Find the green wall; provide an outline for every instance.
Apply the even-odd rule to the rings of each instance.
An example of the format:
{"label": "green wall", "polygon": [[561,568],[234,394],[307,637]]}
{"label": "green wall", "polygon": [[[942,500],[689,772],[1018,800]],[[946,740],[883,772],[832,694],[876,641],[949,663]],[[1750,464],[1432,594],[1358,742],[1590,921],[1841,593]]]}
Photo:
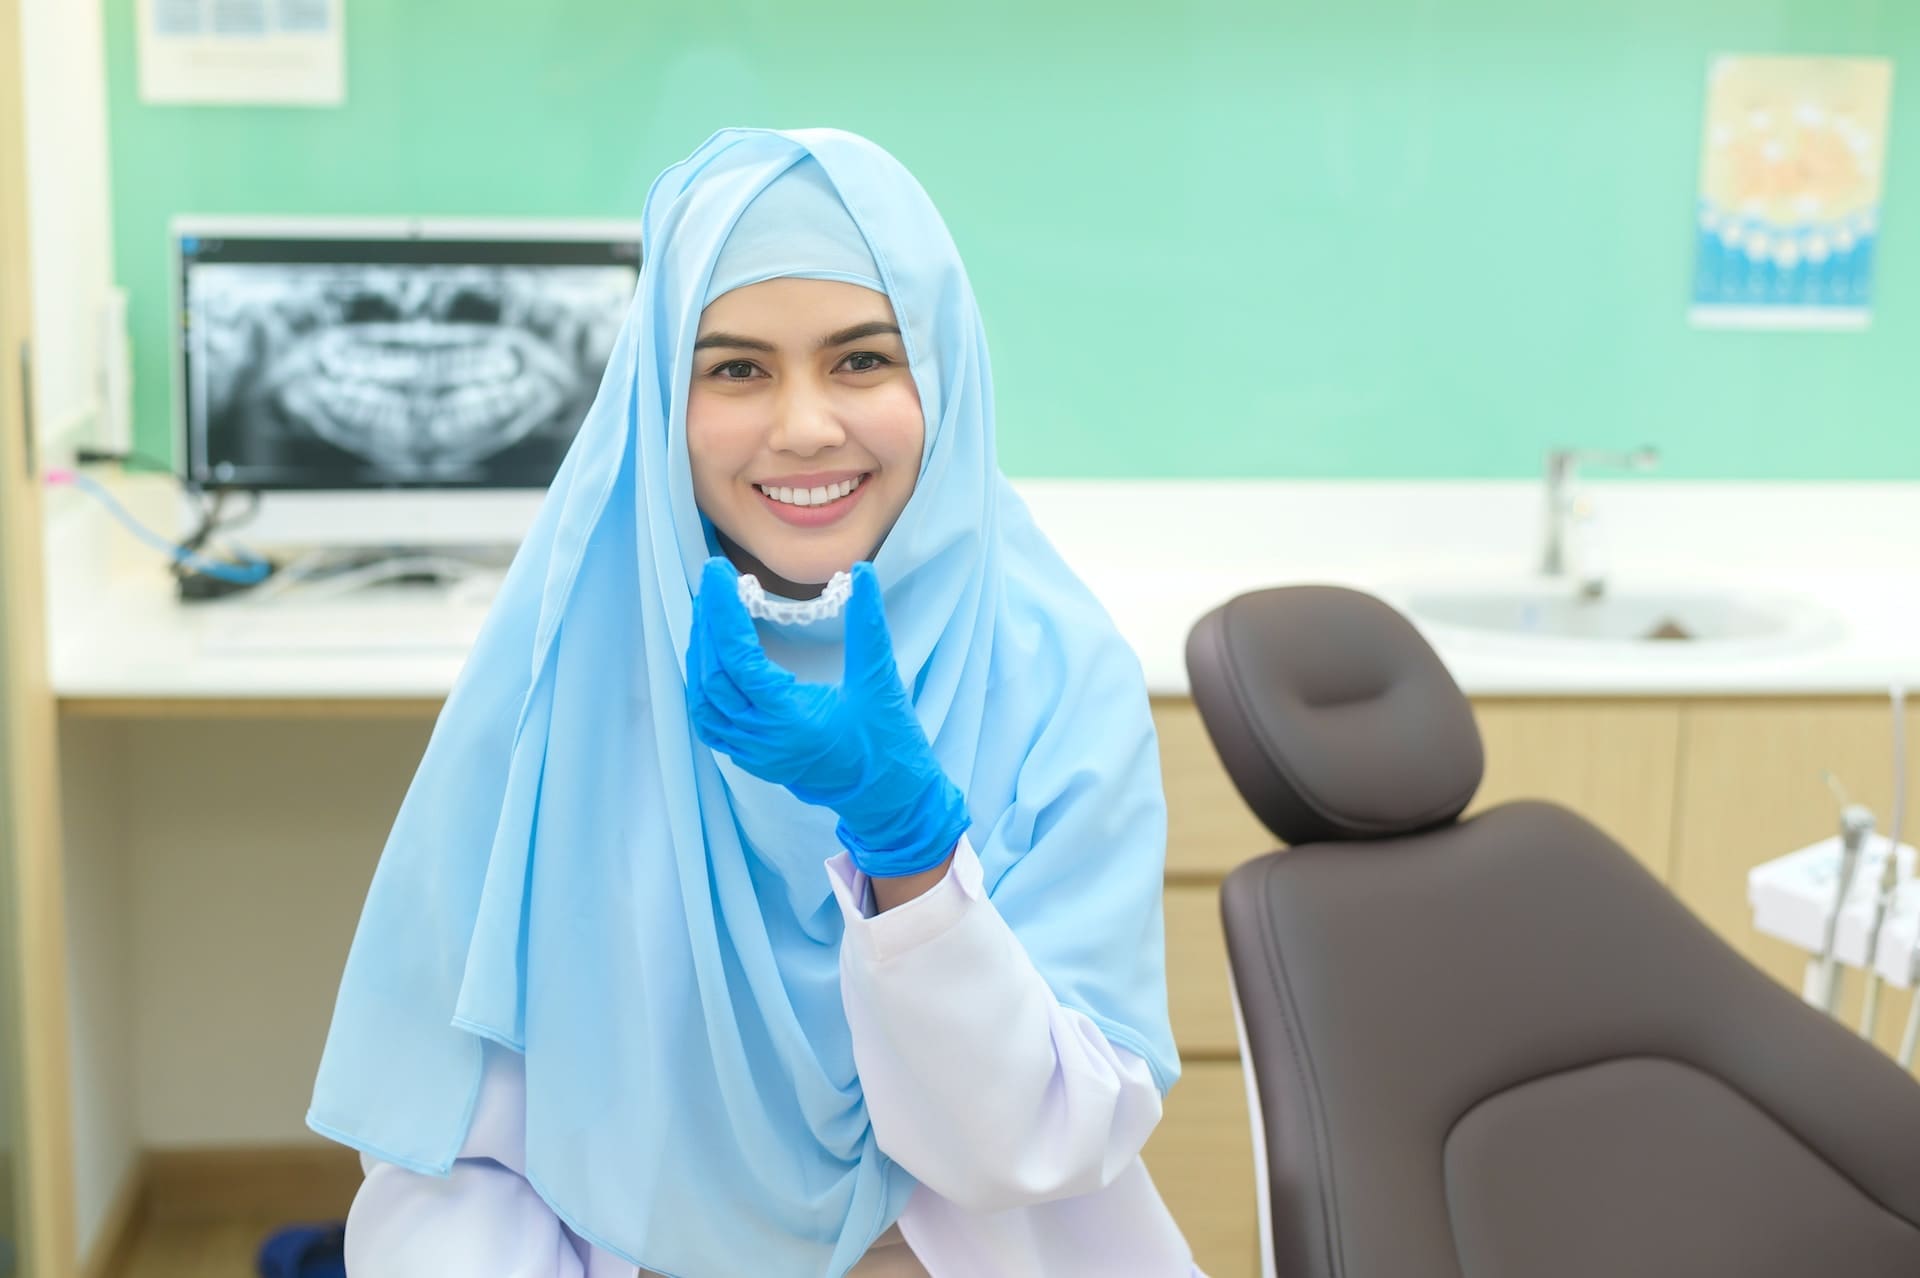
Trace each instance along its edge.
{"label": "green wall", "polygon": [[[139,441],[155,451],[168,444],[165,224],[174,213],[637,215],[651,177],[722,124],[837,125],[872,135],[913,168],[941,206],[968,261],[993,345],[1004,468],[1025,476],[1502,477],[1532,475],[1550,444],[1660,445],[1668,476],[1920,479],[1920,57],[1920,5],[1908,0],[1455,0],[1351,0],[1338,4],[1060,0],[804,4],[789,0],[347,0],[347,102],[343,110],[153,107],[137,100],[131,0],[107,2],[115,255],[133,310]],[[1896,58],[1896,87],[1874,325],[1862,334],[1711,333],[1685,325],[1705,67],[1714,52],[1872,53]]]}

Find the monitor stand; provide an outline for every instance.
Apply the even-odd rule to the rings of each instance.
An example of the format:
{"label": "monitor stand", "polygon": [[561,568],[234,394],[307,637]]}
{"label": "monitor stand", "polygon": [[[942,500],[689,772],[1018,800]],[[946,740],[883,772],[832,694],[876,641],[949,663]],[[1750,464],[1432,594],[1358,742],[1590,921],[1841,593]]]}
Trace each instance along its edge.
{"label": "monitor stand", "polygon": [[277,597],[308,603],[337,598],[399,595],[466,608],[485,607],[497,592],[513,556],[513,547],[492,546],[318,546],[287,558],[273,576],[250,592],[250,603],[259,603]]}
{"label": "monitor stand", "polygon": [[458,658],[469,652],[480,634],[511,559],[510,548],[326,547],[292,555],[269,580],[195,612],[201,654],[211,658],[286,659],[326,657],[368,660],[405,657]]}

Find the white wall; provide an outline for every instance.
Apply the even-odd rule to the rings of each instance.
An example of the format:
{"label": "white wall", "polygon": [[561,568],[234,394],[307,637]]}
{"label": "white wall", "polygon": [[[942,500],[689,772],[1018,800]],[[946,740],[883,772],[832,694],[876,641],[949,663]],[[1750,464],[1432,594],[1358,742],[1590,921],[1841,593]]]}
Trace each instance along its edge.
{"label": "white wall", "polygon": [[420,721],[145,721],[126,724],[127,851],[131,872],[135,1086],[140,1140],[147,1148],[316,1141],[303,1122],[341,971],[374,867],[432,726]]}
{"label": "white wall", "polygon": [[136,1170],[139,1142],[134,1090],[133,1007],[134,956],[131,946],[130,876],[127,852],[123,733],[117,724],[68,719],[61,726],[64,867],[66,876],[76,1229],[78,1256],[90,1256],[113,1200]]}
{"label": "white wall", "polygon": [[101,309],[113,277],[110,226],[105,74],[101,0],[24,0],[21,16],[34,348],[35,416],[43,446],[67,441],[98,414]]}

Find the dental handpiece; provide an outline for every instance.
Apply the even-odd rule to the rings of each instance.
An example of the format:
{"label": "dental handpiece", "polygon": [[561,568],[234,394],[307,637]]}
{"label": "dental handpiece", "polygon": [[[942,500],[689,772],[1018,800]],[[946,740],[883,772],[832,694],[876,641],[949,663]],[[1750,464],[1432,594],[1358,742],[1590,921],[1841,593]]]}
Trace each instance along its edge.
{"label": "dental handpiece", "polygon": [[[1892,854],[1897,854],[1903,832],[1908,786],[1906,701],[1907,691],[1903,684],[1895,683],[1890,689],[1893,726],[1894,797],[1890,839]],[[1913,996],[1907,1022],[1896,1058],[1902,1069],[1911,1069],[1915,1051],[1916,1039],[1920,1039],[1920,931],[1909,954],[1908,984]]]}
{"label": "dental handpiece", "polygon": [[1849,897],[1863,848],[1875,825],[1872,812],[1859,804],[1848,804],[1842,811],[1841,860],[1835,899],[1826,919],[1822,949],[1817,959],[1812,1001],[1830,1015],[1834,1014],[1838,1005],[1841,981],[1835,954],[1841,913]]}
{"label": "dental handpiece", "polygon": [[1911,1070],[1915,1055],[1916,1043],[1920,1038],[1920,943],[1916,943],[1910,963],[1910,987],[1913,992],[1913,1001],[1900,1046],[1895,1059],[1901,1068]]}
{"label": "dental handpiece", "polygon": [[1880,937],[1892,904],[1898,881],[1898,846],[1890,841],[1877,885],[1872,916],[1867,934],[1865,968],[1866,972],[1860,1032],[1862,1037],[1871,1040],[1876,1032],[1882,981],[1876,963]]}
{"label": "dental handpiece", "polygon": [[1917,1041],[1920,1041],[1920,935],[1917,935],[1909,960],[1909,988],[1912,994],[1912,1003],[1896,1059],[1901,1068],[1911,1070],[1915,1055]]}
{"label": "dental handpiece", "polygon": [[1911,1070],[1915,1055],[1916,1041],[1920,1039],[1920,940],[1917,940],[1909,961],[1909,986],[1913,996],[1912,1003],[1896,1059],[1901,1068]]}

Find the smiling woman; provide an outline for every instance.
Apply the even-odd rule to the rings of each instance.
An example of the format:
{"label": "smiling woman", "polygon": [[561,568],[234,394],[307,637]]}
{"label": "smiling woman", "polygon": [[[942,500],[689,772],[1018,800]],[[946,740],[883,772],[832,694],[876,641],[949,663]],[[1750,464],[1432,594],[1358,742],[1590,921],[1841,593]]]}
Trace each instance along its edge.
{"label": "smiling woman", "polygon": [[[890,155],[849,133],[725,130],[657,181],[642,217],[650,253],[610,370],[439,724],[387,844],[349,960],[308,1123],[370,1156],[345,1239],[354,1278],[517,1273],[562,1278],[908,1278],[960,1274],[1193,1278],[1192,1253],[1139,1156],[1179,1069],[1168,1018],[1161,902],[1167,817],[1140,664],[998,471],[985,331],[953,242],[923,189]],[[745,575],[817,617],[788,619],[750,610]]]}
{"label": "smiling woman", "polygon": [[737,288],[716,297],[703,311],[687,407],[688,444],[696,498],[735,567],[758,578],[768,592],[811,599],[835,572],[872,555],[914,492],[924,441],[924,423],[902,336],[885,294],[840,280],[781,277]]}

